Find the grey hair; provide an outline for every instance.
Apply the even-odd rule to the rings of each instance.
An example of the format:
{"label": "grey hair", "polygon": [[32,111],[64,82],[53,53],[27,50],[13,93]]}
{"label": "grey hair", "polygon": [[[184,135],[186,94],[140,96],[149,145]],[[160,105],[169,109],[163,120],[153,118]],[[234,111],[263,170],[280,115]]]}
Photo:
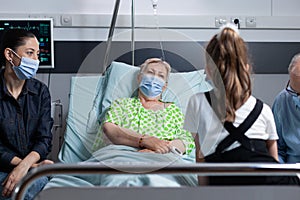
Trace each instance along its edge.
{"label": "grey hair", "polygon": [[294,55],[290,63],[288,68],[288,72],[290,73],[294,67],[296,63],[300,61],[300,53],[296,53],[298,54]]}
{"label": "grey hair", "polygon": [[171,72],[171,68],[170,64],[165,61],[162,60],[158,58],[150,58],[146,60],[140,67],[140,72],[139,72],[140,74],[144,72],[144,71],[148,66],[149,64],[154,63],[159,63],[163,65],[163,67],[164,65],[167,71],[167,81]]}

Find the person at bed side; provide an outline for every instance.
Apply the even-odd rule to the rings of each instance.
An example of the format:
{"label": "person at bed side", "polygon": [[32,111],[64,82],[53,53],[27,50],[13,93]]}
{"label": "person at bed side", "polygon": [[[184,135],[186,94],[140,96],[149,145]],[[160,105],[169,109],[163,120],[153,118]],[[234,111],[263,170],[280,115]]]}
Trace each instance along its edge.
{"label": "person at bed side", "polygon": [[167,153],[175,149],[181,153],[190,153],[194,147],[194,141],[192,136],[189,132],[182,129],[184,118],[184,116],[179,107],[178,107],[173,103],[161,101],[161,96],[166,87],[171,68],[168,63],[157,58],[149,58],[141,66],[137,79],[139,86],[137,97],[116,99],[111,105],[106,114],[105,120],[102,127],[104,133],[113,144],[120,144],[134,147],[138,147],[140,152],[151,152],[163,154]]}
{"label": "person at bed side", "polygon": [[[51,100],[49,91],[46,85],[34,78],[39,65],[39,43],[34,34],[22,29],[11,29],[4,33],[1,43],[1,53],[0,57],[1,65],[5,67],[0,71],[0,161],[0,199],[10,199],[13,191],[16,185],[28,172],[32,168],[47,164],[54,163],[46,158],[51,150],[52,136],[51,130],[53,123],[51,116]],[[48,177],[42,177],[33,183],[26,194],[25,199],[33,199],[34,195],[41,190],[48,180]]]}
{"label": "person at bed side", "polygon": [[280,92],[276,97],[272,107],[272,110],[274,114],[276,126],[279,138],[278,143],[278,151],[279,161],[282,163],[300,163],[300,150],[299,146],[300,142],[300,53],[297,53],[292,59],[289,65],[288,72],[289,70],[289,80],[285,89]]}
{"label": "person at bed side", "polygon": [[[207,76],[212,82],[215,88],[208,93],[199,93],[191,97],[188,104],[184,126],[185,129],[191,132],[195,135],[196,151],[196,161],[199,162],[227,163],[232,162],[245,162],[268,163],[278,164],[277,143],[278,136],[272,111],[270,107],[252,95],[251,72],[251,65],[248,56],[247,45],[239,34],[237,27],[233,24],[227,24],[220,28],[219,33],[215,34],[206,46],[206,70]],[[221,177],[215,176],[209,178],[209,184],[223,185],[280,184],[299,184],[298,177],[279,176],[239,177]],[[199,178],[199,183],[207,184],[207,179]]]}

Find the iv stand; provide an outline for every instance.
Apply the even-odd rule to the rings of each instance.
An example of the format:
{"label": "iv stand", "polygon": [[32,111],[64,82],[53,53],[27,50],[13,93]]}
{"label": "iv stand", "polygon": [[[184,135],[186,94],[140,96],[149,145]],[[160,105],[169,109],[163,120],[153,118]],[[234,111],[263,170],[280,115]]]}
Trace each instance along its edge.
{"label": "iv stand", "polygon": [[131,15],[131,42],[132,58],[132,64],[134,67],[135,61],[135,40],[134,36],[135,36],[134,32],[135,22],[135,10],[134,6],[135,4],[135,0],[132,0]]}
{"label": "iv stand", "polygon": [[[110,27],[108,36],[106,50],[103,65],[104,69],[104,73],[109,64],[108,62],[109,60],[109,56],[111,48],[111,44],[114,31],[117,17],[120,4],[120,0],[116,0],[112,19]],[[132,0],[131,15],[131,39],[132,57],[132,65],[134,65],[134,51],[135,47],[134,40],[134,14],[135,16],[134,9],[134,4],[135,4],[134,0]]]}

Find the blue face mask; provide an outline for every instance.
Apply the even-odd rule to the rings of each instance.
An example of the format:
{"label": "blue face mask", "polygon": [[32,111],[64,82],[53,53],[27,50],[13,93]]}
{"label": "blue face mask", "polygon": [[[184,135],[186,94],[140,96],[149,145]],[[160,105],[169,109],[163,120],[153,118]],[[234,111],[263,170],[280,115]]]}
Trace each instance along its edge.
{"label": "blue face mask", "polygon": [[[21,57],[21,61],[19,66],[14,66],[13,62],[12,64],[13,66],[12,68],[18,78],[21,80],[29,79],[35,76],[39,66],[39,60],[36,60],[25,57]],[[14,51],[12,51],[13,53],[19,57]]]}
{"label": "blue face mask", "polygon": [[153,98],[158,97],[162,92],[164,84],[165,86],[165,81],[155,76],[144,74],[143,76],[142,74],[142,79],[140,84],[139,86],[140,90],[146,97]]}

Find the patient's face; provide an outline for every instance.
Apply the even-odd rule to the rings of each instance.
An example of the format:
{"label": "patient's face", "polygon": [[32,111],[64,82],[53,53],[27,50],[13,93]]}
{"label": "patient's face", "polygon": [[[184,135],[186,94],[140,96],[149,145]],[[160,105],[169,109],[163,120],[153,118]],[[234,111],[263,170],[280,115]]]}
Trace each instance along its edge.
{"label": "patient's face", "polygon": [[167,80],[167,70],[165,66],[159,63],[151,63],[144,69],[143,73],[146,74],[152,75],[162,79],[165,81]]}

